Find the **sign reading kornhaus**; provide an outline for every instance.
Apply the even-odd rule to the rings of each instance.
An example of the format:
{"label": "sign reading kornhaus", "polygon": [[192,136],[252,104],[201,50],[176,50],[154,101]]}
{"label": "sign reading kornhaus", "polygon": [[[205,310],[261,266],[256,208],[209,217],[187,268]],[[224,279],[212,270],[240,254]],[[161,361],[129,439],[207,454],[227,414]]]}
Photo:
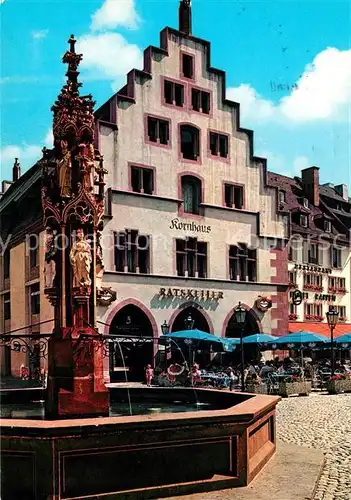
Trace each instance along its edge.
{"label": "sign reading kornhaus", "polygon": [[187,230],[195,232],[210,233],[211,231],[211,226],[196,224],[194,221],[190,222],[183,222],[181,221],[177,218],[171,220],[170,229],[183,230]]}
{"label": "sign reading kornhaus", "polygon": [[223,299],[223,292],[210,290],[183,289],[175,288],[160,288],[159,293],[160,297],[170,297],[189,298],[207,300],[214,300]]}

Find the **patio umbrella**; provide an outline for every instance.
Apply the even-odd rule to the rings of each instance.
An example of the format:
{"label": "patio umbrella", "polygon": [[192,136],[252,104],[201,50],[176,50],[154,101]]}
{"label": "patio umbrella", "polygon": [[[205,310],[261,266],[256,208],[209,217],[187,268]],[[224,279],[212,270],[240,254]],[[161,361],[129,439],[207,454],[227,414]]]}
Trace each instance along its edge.
{"label": "patio umbrella", "polygon": [[346,349],[351,347],[351,333],[347,333],[335,339],[335,343],[339,346],[338,347],[346,348]]}
{"label": "patio umbrella", "polygon": [[264,345],[268,344],[268,343],[276,340],[278,338],[268,334],[254,334],[243,338],[243,343],[246,344],[255,344]]}
{"label": "patio umbrella", "polygon": [[324,345],[328,340],[328,339],[320,335],[315,334],[311,332],[301,331],[279,337],[269,343],[272,349],[278,349],[284,347],[289,349],[300,348],[313,348]]}
{"label": "patio umbrella", "polygon": [[209,345],[211,345],[213,350],[219,352],[229,352],[235,349],[235,347],[229,339],[217,336],[197,329],[191,330],[184,330],[176,332],[172,332],[164,335],[159,338],[159,342],[162,344],[167,343],[169,339],[170,339],[177,343],[178,341],[183,342],[189,345],[194,344],[206,343]]}

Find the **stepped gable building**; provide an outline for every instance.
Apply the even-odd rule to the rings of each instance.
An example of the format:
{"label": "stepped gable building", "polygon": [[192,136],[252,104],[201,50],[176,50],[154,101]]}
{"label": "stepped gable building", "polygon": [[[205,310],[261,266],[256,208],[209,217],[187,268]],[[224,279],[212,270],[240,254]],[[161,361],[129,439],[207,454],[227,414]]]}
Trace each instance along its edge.
{"label": "stepped gable building", "polygon": [[[221,336],[240,336],[234,312],[240,301],[247,311],[244,335],[260,332],[284,335],[288,328],[288,269],[287,256],[288,226],[286,212],[279,210],[278,189],[267,182],[266,160],[253,155],[253,132],[240,127],[240,106],[225,97],[225,73],[211,66],[210,43],[192,36],[190,2],[182,0],[179,7],[179,30],[165,28],[160,34],[160,47],[149,47],[144,51],[144,70],[132,70],[127,76],[127,84],[96,111],[96,147],[104,157],[106,200],[106,210],[101,238],[103,278],[104,286],[117,294],[114,302],[107,294],[98,299],[98,325],[101,332],[144,338],[142,343],[127,338],[122,347],[131,378],[141,379],[146,364],[157,360],[157,339],[165,322],[172,332],[191,326]],[[24,238],[25,231],[11,241],[1,267],[1,321],[8,331],[33,324],[32,331],[50,331],[51,323],[33,325],[53,318],[52,308],[43,293],[44,227],[34,229],[39,236],[40,245],[35,258]],[[37,182],[41,167],[40,162],[10,187],[0,202],[0,215],[5,218],[17,212],[24,219],[26,202],[27,189],[40,199]],[[15,361],[3,353],[2,370],[18,374],[22,354],[15,353]],[[123,366],[117,351],[105,366],[106,380]],[[16,223],[6,229],[6,235],[14,231]],[[38,208],[38,221],[43,216]]]}
{"label": "stepped gable building", "polygon": [[[301,177],[291,178],[270,172],[268,174],[269,183],[278,188],[279,210],[290,213],[290,226],[291,236],[288,259],[290,293],[289,304],[289,328],[290,332],[304,330],[329,335],[329,330],[325,314],[331,306],[339,311],[339,324],[334,334],[339,335],[351,329],[350,292],[350,266],[349,233],[351,217],[351,206],[347,193],[347,186],[319,185],[319,170],[316,166],[301,171]],[[303,292],[303,302],[297,306],[293,304],[292,298],[295,288]]]}

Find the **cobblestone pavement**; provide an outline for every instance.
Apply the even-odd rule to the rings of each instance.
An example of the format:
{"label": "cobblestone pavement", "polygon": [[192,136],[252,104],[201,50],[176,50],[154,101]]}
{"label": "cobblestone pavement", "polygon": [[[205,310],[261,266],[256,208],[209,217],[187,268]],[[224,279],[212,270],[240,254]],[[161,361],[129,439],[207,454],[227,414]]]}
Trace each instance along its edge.
{"label": "cobblestone pavement", "polygon": [[277,437],[284,442],[294,443],[303,446],[322,450],[325,454],[326,460],[324,468],[316,490],[315,500],[351,500],[351,394],[330,395],[324,394],[312,394],[308,397],[300,397],[283,399],[277,408]]}

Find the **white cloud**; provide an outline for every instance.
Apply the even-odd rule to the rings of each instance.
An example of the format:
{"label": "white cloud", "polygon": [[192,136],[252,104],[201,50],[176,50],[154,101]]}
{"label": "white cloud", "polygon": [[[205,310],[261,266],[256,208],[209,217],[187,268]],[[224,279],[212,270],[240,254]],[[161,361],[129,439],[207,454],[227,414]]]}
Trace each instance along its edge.
{"label": "white cloud", "polygon": [[227,89],[227,97],[241,104],[241,116],[244,121],[249,120],[253,123],[259,121],[275,119],[301,123],[322,120],[330,120],[335,121],[348,119],[349,110],[351,105],[351,50],[339,50],[335,48],[328,48],[317,54],[312,63],[307,65],[300,79],[296,82],[297,86],[288,96],[284,97],[276,104],[260,96],[250,85],[242,84],[238,87]]}
{"label": "white cloud", "polygon": [[32,38],[36,40],[38,40],[43,39],[47,37],[49,30],[47,29],[43,29],[45,30],[32,31],[31,34]]}
{"label": "white cloud", "polygon": [[234,88],[228,88],[226,93],[228,98],[236,102],[240,103],[241,117],[244,118],[253,118],[260,120],[271,118],[275,111],[274,104],[258,95],[253,87],[247,84],[242,84],[238,87]]}
{"label": "white cloud", "polygon": [[6,1],[4,0],[0,0],[0,4],[4,3]]}
{"label": "white cloud", "polygon": [[139,21],[139,17],[135,9],[134,0],[105,0],[103,4],[92,16],[91,30],[113,29],[120,25],[131,29],[137,28]]}
{"label": "white cloud", "polygon": [[290,96],[282,99],[280,106],[283,113],[286,117],[296,121],[301,121],[338,118],[342,113],[342,106],[347,104],[351,105],[351,49],[343,51],[335,48],[327,48],[316,56],[312,64],[307,65],[303,74],[297,83],[298,88],[294,90]]}
{"label": "white cloud", "polygon": [[32,164],[42,156],[41,147],[36,145],[30,145],[24,144],[20,146],[14,145],[9,145],[4,147],[0,152],[1,164],[9,163],[13,163],[15,158],[19,158],[20,163],[22,162],[26,164]]}
{"label": "white cloud", "polygon": [[47,133],[44,139],[44,145],[48,148],[52,148],[53,146],[54,137],[53,136],[52,128],[50,128]]}
{"label": "white cloud", "polygon": [[287,159],[283,154],[281,154],[266,150],[267,151],[262,150],[257,152],[257,156],[267,158],[267,170],[275,172],[289,177],[300,176],[301,174],[301,170],[313,166],[309,159],[305,156],[299,156],[295,157],[292,161]]}
{"label": "white cloud", "polygon": [[134,44],[129,44],[123,36],[117,33],[103,33],[95,35],[91,34],[83,36],[77,41],[78,51],[84,54],[83,60],[81,64],[82,68],[88,70],[88,77],[96,79],[106,79],[111,80],[113,90],[116,90],[121,83],[121,77],[124,77],[126,73],[135,67],[142,67],[142,53],[139,47]]}

